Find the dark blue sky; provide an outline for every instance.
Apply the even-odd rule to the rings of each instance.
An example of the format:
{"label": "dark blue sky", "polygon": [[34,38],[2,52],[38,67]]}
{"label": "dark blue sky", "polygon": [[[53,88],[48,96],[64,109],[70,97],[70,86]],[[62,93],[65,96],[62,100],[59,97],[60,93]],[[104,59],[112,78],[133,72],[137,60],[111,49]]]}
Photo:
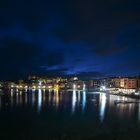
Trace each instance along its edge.
{"label": "dark blue sky", "polygon": [[79,76],[96,77],[100,77],[110,75],[131,75],[140,74],[140,0],[45,0],[1,0],[0,3],[0,79],[14,79],[26,76],[30,74],[34,74],[58,76],[72,74],[78,74]]}

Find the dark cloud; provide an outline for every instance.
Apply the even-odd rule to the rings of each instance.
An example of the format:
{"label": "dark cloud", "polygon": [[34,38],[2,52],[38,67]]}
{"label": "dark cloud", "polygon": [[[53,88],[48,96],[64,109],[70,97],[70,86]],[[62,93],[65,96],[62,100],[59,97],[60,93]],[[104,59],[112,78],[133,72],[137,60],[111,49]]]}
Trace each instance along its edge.
{"label": "dark cloud", "polygon": [[105,1],[101,0],[94,0],[96,1],[90,0],[72,0],[65,3],[65,27],[63,31],[56,30],[56,34],[60,36],[66,41],[81,40],[85,40],[91,42],[102,42],[102,38],[104,40],[110,38],[108,39],[113,39],[114,36],[124,28],[131,25],[135,24],[139,19],[139,15],[140,11],[138,7],[140,4],[137,0],[132,1],[128,0],[126,1],[111,1],[109,0]]}
{"label": "dark cloud", "polygon": [[45,48],[43,48],[37,45],[31,43],[25,42],[21,40],[13,38],[5,38],[0,40],[0,63],[1,67],[0,72],[0,77],[2,78],[6,77],[7,78],[14,78],[14,77],[18,78],[26,75],[32,73],[45,73],[45,70],[43,69],[42,68],[43,65],[50,66],[58,65],[63,63],[63,53],[62,55],[59,51],[53,52],[51,52]]}
{"label": "dark cloud", "polygon": [[57,24],[59,19],[60,20],[59,16],[61,17],[63,9],[64,3],[62,5],[63,0],[62,1],[54,0],[49,1],[41,0],[33,0],[35,1],[29,0],[12,0],[14,1],[8,0],[1,0],[0,3],[0,20],[1,18],[0,27],[1,29],[6,28],[11,28],[14,26],[22,26],[25,30],[30,32],[31,33],[35,36],[39,36],[38,35],[42,29],[43,31],[45,27],[46,27],[48,23],[49,25],[51,20],[56,20]]}
{"label": "dark cloud", "polygon": [[121,62],[117,65],[112,66],[110,69],[110,71],[111,71],[117,74],[118,75],[122,75],[120,74],[126,75],[130,75],[130,74],[134,76],[135,75],[139,75],[140,73],[139,69],[140,71],[140,63],[138,58],[137,60],[133,61],[135,60],[131,61],[133,60],[129,60],[129,62],[124,61],[126,62]]}
{"label": "dark cloud", "polygon": [[50,77],[67,77],[68,76],[67,73],[68,69],[66,68],[57,68],[59,69],[55,69],[51,70],[53,69],[49,70],[51,69],[47,69],[46,68],[45,73],[47,73],[47,76]]}
{"label": "dark cloud", "polygon": [[97,55],[102,56],[107,56],[116,55],[117,53],[117,55],[126,51],[128,47],[127,46],[121,47],[116,47],[112,46],[108,47],[105,47],[101,46],[103,47],[97,46],[99,47],[91,47],[91,51]]}
{"label": "dark cloud", "polygon": [[95,71],[91,71],[93,72],[81,72],[75,75],[83,79],[88,79],[101,78],[106,76],[106,74],[104,73],[99,72]]}
{"label": "dark cloud", "polygon": [[132,49],[137,47],[139,46],[139,42],[138,40],[140,39],[139,35],[140,27],[140,8],[139,10],[140,2],[137,0],[132,1],[130,0],[123,0],[125,1],[117,0],[113,1],[109,0],[106,1],[102,0],[70,0],[72,1],[67,1],[65,4],[65,25],[63,29],[54,29],[51,35],[57,36],[58,38],[62,39],[67,43],[79,41],[84,41],[88,43],[89,45],[89,50],[95,54],[99,55],[100,56],[108,56],[122,53],[126,51],[128,46],[131,44]]}
{"label": "dark cloud", "polygon": [[1,0],[0,10],[1,14],[0,13],[1,23],[1,27],[11,27],[11,26],[20,24],[21,25],[27,30],[33,33],[36,33],[40,31],[40,28],[41,30],[43,25],[44,27],[47,22],[48,24],[48,20],[50,19],[49,13],[48,15],[49,10],[49,6],[50,2],[49,1],[39,0],[33,0],[35,1],[27,0],[19,0],[21,1],[15,0],[12,1],[8,0]]}

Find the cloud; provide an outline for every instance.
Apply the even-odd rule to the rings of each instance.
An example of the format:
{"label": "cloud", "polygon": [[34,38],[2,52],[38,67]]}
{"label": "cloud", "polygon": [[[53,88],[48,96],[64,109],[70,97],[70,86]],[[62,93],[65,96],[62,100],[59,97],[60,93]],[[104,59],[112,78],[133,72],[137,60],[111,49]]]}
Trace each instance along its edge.
{"label": "cloud", "polygon": [[67,76],[67,71],[68,69],[67,68],[63,68],[51,69],[50,70],[49,68],[45,70],[45,74],[46,73],[48,77],[67,77],[68,75]]}
{"label": "cloud", "polygon": [[88,1],[82,0],[72,0],[65,3],[65,21],[64,19],[65,25],[64,30],[60,30],[58,29],[53,33],[60,37],[61,37],[67,42],[78,40],[84,40],[92,43],[97,42],[102,42],[102,40],[110,38],[111,39],[118,34],[121,30],[127,26],[135,23],[139,18],[138,10],[139,12],[138,4],[136,0],[132,1],[128,0],[124,2],[125,1],[113,1],[113,2],[109,0],[108,1],[98,0],[92,1],[94,0],[86,0]]}
{"label": "cloud", "polygon": [[18,78],[24,76],[28,74],[37,73],[45,73],[45,70],[40,67],[44,65],[49,66],[53,66],[57,65],[62,64],[64,60],[63,55],[62,53],[57,50],[54,52],[50,52],[49,49],[43,48],[37,45],[30,43],[14,38],[4,38],[0,40],[0,63],[1,67],[0,72],[0,77],[2,78],[6,77],[7,78],[14,78],[14,77]]}
{"label": "cloud", "polygon": [[81,72],[75,75],[83,79],[88,79],[101,78],[106,76],[106,74],[96,71],[93,71],[89,72]]}
{"label": "cloud", "polygon": [[9,19],[9,21],[12,21],[8,24],[10,25],[14,22],[21,22],[26,25],[25,26],[30,28],[31,29],[36,29],[43,24],[48,20],[48,13],[46,8],[47,4],[46,2],[35,0],[32,4],[32,1],[25,0],[21,0],[20,3],[18,0],[14,0],[12,1],[6,0],[5,2],[2,0],[3,1],[1,7],[1,12],[2,10],[1,16],[5,17],[5,19]]}
{"label": "cloud", "polygon": [[[61,16],[61,7],[63,0],[62,1],[52,0],[51,1],[37,0],[31,1],[33,0],[11,0],[13,1],[7,0],[1,0],[0,3],[0,20],[1,18],[0,27],[1,29],[5,28],[9,28],[15,25],[19,25],[24,27],[25,29],[26,30],[34,34],[34,35],[40,32],[53,18],[57,18],[58,17],[56,16]],[[60,18],[58,18],[59,19],[55,22],[58,23]]]}
{"label": "cloud", "polygon": [[88,1],[82,0],[70,0],[72,1],[67,1],[65,4],[64,28],[62,29],[57,28],[52,31],[51,35],[59,38],[65,42],[68,43],[82,41],[88,44],[87,47],[93,54],[94,55],[95,54],[99,56],[110,56],[118,54],[124,53],[128,50],[127,49],[131,42],[131,47],[133,48],[138,46],[139,42],[134,40],[139,40],[139,34],[140,22],[139,18],[140,8],[139,10],[140,3],[136,0],[132,1],[130,0],[120,1],[122,0],[115,1],[117,0],[113,1],[107,0],[108,1],[98,0],[86,0]]}
{"label": "cloud", "polygon": [[116,55],[117,53],[117,55],[121,53],[124,53],[127,49],[129,47],[125,46],[123,47],[119,46],[121,47],[117,46],[116,47],[112,46],[108,47],[103,46],[99,47],[100,46],[96,47],[90,47],[91,51],[95,54],[99,56],[109,56],[110,57],[112,55]]}

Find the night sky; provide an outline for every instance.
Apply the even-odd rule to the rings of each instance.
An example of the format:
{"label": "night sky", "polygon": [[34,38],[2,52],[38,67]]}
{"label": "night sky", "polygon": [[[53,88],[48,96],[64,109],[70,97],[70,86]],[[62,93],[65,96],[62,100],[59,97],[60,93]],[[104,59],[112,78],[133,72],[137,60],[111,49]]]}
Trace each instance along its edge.
{"label": "night sky", "polygon": [[140,0],[0,0],[0,79],[19,79],[27,76],[30,74],[35,74],[53,76],[58,76],[77,75],[81,77],[89,77],[91,78],[116,75],[118,76],[127,75],[135,75],[140,74]]}

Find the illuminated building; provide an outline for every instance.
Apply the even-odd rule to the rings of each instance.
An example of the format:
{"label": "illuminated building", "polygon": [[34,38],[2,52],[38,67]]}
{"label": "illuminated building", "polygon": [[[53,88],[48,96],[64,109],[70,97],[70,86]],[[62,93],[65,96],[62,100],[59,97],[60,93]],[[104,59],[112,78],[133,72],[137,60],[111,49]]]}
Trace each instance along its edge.
{"label": "illuminated building", "polygon": [[136,89],[137,87],[137,80],[132,78],[124,78],[120,80],[120,86],[121,88],[130,89]]}

